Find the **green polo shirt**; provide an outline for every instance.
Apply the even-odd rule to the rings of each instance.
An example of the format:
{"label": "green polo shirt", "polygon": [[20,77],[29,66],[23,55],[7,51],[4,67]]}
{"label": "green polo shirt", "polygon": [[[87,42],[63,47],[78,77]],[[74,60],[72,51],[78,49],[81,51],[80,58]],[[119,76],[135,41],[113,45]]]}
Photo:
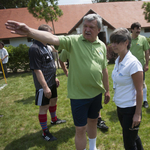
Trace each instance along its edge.
{"label": "green polo shirt", "polygon": [[145,36],[140,35],[136,38],[134,40],[133,38],[131,42],[131,46],[130,50],[133,55],[140,61],[143,67],[144,67],[145,63],[145,51],[149,49],[150,47],[148,42]]}
{"label": "green polo shirt", "polygon": [[63,49],[67,50],[70,54],[69,65],[68,86],[68,98],[73,99],[81,99],[92,98],[96,96],[101,93],[104,93],[105,91],[103,87],[102,79],[103,77],[102,70],[106,68],[107,64],[106,51],[106,47],[104,43],[98,39],[98,36],[96,41],[92,43],[87,41],[82,35],[72,35],[68,36],[59,36],[60,45],[59,46],[58,50],[62,50]]}

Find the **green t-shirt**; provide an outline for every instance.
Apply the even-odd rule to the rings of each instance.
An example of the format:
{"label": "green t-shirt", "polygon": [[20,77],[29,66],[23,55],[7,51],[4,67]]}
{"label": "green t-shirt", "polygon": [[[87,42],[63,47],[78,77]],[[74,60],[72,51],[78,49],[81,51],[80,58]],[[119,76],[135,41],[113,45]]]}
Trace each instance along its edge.
{"label": "green t-shirt", "polygon": [[145,51],[149,49],[150,47],[148,42],[146,38],[147,37],[145,37],[141,35],[140,34],[137,38],[133,39],[132,38],[131,44],[131,46],[130,50],[133,55],[140,61],[143,67],[144,67],[145,63]]}
{"label": "green t-shirt", "polygon": [[92,98],[96,96],[101,93],[104,93],[105,91],[103,87],[102,80],[103,77],[102,70],[106,68],[107,64],[106,51],[106,47],[104,43],[98,39],[98,36],[96,41],[92,43],[87,41],[82,35],[71,35],[69,36],[59,36],[60,45],[58,50],[62,50],[63,49],[67,50],[70,54],[69,65],[68,86],[68,98],[75,99],[81,99]]}

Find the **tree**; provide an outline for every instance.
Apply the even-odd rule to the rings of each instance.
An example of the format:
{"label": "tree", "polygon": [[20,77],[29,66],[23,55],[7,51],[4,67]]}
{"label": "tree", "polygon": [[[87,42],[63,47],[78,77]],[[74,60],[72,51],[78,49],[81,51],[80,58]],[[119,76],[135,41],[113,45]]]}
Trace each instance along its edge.
{"label": "tree", "polygon": [[0,0],[0,9],[15,8],[29,7],[28,8],[29,13],[33,14],[34,17],[41,20],[44,18],[47,23],[50,21],[52,21],[53,31],[54,29],[54,35],[55,33],[54,24],[53,22],[54,20],[57,21],[59,17],[63,15],[63,13],[61,9],[59,9],[58,4],[58,0]]}
{"label": "tree", "polygon": [[150,21],[150,2],[146,2],[148,3],[144,2],[142,6],[142,7],[144,10],[144,12],[143,12],[145,16],[145,21],[146,19],[149,23]]}
{"label": "tree", "polygon": [[27,7],[28,3],[30,0],[0,0],[0,9],[14,8],[18,8]]}
{"label": "tree", "polygon": [[60,7],[56,6],[58,5],[58,0],[30,0],[28,4],[28,9],[31,14],[33,14],[34,17],[41,20],[44,19],[46,19],[44,20],[48,23],[50,21],[52,21],[52,22],[54,33],[55,34],[54,24],[53,24],[53,20],[57,21],[59,19],[57,18],[63,15],[63,14],[62,10],[58,8]]}

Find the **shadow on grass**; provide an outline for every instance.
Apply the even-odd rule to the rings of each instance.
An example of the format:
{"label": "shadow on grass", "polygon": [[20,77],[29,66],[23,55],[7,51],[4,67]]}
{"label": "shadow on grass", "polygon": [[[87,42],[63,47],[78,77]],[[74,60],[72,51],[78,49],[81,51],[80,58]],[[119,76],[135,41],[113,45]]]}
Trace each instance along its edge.
{"label": "shadow on grass", "polygon": [[28,104],[32,104],[33,102],[34,100],[35,102],[35,96],[30,96],[32,97],[28,97],[27,99],[22,98],[24,99],[13,101],[16,103]]}
{"label": "shadow on grass", "polygon": [[[27,134],[20,138],[13,141],[7,145],[4,149],[5,150],[27,150],[31,148],[31,147],[35,147],[35,149],[40,148],[38,149],[42,148],[46,150],[57,150],[57,148],[61,143],[65,143],[71,138],[75,136],[75,128],[73,127],[69,127],[71,128],[65,127],[67,128],[63,128],[58,131],[54,133],[51,133],[58,139],[55,141],[49,142],[44,140],[41,135],[41,131],[40,131],[36,133]],[[16,136],[17,138],[17,135]]]}
{"label": "shadow on grass", "polygon": [[146,111],[146,113],[150,114],[150,108],[147,108]]}
{"label": "shadow on grass", "polygon": [[111,111],[110,111],[106,113],[106,114],[111,117],[108,119],[112,122],[118,122],[118,120],[117,111],[115,110]]}
{"label": "shadow on grass", "polygon": [[[8,73],[8,77],[11,78],[15,78],[19,76],[21,77],[25,77],[31,75],[32,75],[32,71],[23,71],[19,72],[15,72],[17,73],[10,72]],[[57,76],[62,76],[66,74],[63,72],[60,71],[62,70],[58,71]],[[0,74],[0,80],[4,79],[3,78],[3,74],[1,72]]]}
{"label": "shadow on grass", "polygon": [[106,133],[110,130],[108,129],[109,130],[102,129],[97,128],[97,130],[99,130],[104,133]]}
{"label": "shadow on grass", "polygon": [[3,76],[0,76],[0,80],[3,80],[4,79]]}
{"label": "shadow on grass", "polygon": [[19,76],[21,77],[25,77],[33,74],[32,73],[31,71],[25,71],[27,72],[22,72],[12,73],[8,73],[8,77],[11,78],[9,77],[14,78],[15,78]]}
{"label": "shadow on grass", "polygon": [[58,77],[61,76],[65,75],[65,73],[58,73],[57,75]]}

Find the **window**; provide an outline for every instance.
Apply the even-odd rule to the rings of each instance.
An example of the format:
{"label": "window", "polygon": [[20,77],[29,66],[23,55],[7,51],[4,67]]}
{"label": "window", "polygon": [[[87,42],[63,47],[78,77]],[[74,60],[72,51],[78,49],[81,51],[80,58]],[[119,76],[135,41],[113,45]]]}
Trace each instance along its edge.
{"label": "window", "polygon": [[145,33],[150,32],[150,28],[145,28],[144,31]]}
{"label": "window", "polygon": [[5,44],[10,44],[10,43],[9,39],[4,39],[1,41]]}

